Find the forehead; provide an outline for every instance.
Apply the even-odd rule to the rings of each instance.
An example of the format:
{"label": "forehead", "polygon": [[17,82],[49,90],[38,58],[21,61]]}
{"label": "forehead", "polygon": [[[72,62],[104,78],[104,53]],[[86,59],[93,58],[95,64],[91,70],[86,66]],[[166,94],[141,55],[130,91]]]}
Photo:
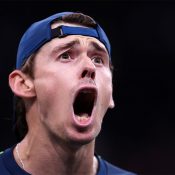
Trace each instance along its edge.
{"label": "forehead", "polygon": [[106,48],[103,43],[102,43],[97,39],[93,37],[78,35],[68,35],[68,36],[61,38],[56,38],[54,39],[50,42],[47,44],[52,44],[53,48],[55,46],[59,47],[60,45],[60,48],[65,46],[65,47],[69,48],[68,47],[76,46],[79,47],[80,46],[88,48],[94,48],[98,50],[98,51],[102,51],[107,54],[109,53],[107,52]]}

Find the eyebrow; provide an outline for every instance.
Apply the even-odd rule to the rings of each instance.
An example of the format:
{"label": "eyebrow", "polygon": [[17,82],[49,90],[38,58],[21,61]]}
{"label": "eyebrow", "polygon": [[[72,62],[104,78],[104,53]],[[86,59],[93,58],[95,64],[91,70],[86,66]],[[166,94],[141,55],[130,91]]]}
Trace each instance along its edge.
{"label": "eyebrow", "polygon": [[[51,55],[52,55],[59,52],[59,51],[67,49],[72,47],[76,45],[80,45],[80,41],[78,39],[74,39],[76,40],[73,40],[63,44],[61,44],[57,46],[51,51]],[[106,54],[109,53],[105,50],[106,49],[102,47],[97,43],[93,41],[90,42],[90,46],[91,46],[100,52],[102,52]]]}
{"label": "eyebrow", "polygon": [[67,43],[63,44],[59,46],[60,50],[70,48],[74,46],[75,45],[81,44],[79,43],[81,42],[77,39],[72,41],[71,41]]}
{"label": "eyebrow", "polygon": [[108,52],[102,47],[97,43],[93,41],[92,40],[91,44],[95,49],[101,52],[103,52],[107,54]]}
{"label": "eyebrow", "polygon": [[63,44],[61,44],[57,46],[51,51],[51,55],[52,55],[62,50],[63,50],[73,47],[75,45],[80,44],[80,41],[77,39]]}

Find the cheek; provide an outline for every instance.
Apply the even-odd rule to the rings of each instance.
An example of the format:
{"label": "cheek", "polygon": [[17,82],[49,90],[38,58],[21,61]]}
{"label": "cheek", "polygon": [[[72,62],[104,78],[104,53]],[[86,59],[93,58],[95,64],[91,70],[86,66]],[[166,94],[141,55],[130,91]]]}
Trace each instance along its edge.
{"label": "cheek", "polygon": [[46,73],[48,74],[35,80],[35,86],[37,97],[38,109],[40,113],[41,113],[43,117],[54,116],[56,115],[60,108],[63,108],[64,103],[62,102],[67,100],[64,98],[66,94],[68,87],[66,84],[65,76],[64,78],[54,74]]}
{"label": "cheek", "polygon": [[[97,82],[98,80],[97,84],[99,93],[98,101],[99,99],[99,112],[101,116],[104,116],[110,105],[110,103],[112,95],[112,78],[110,74],[103,74],[101,73],[99,77],[97,74]],[[103,117],[102,118],[103,120]]]}
{"label": "cheek", "polygon": [[57,95],[55,91],[55,85],[51,82],[53,81],[47,81],[47,84],[46,82],[38,81],[36,84],[37,103],[39,113],[43,116],[48,116],[48,112],[53,106],[52,104],[54,103],[55,99],[54,97],[57,97]]}
{"label": "cheek", "polygon": [[99,91],[101,95],[102,101],[101,99],[102,104],[107,106],[108,108],[109,106],[110,100],[112,96],[112,77],[110,72],[108,71],[104,72],[101,72],[103,73],[99,74],[97,78]]}

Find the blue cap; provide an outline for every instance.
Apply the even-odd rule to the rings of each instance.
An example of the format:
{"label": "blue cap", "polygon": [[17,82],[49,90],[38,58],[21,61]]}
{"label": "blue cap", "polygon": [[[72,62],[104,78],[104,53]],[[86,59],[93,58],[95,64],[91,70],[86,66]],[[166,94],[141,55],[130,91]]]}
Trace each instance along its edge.
{"label": "blue cap", "polygon": [[17,55],[16,68],[20,69],[28,57],[35,52],[47,42],[54,38],[59,37],[59,38],[64,37],[68,35],[81,35],[94,37],[96,38],[104,44],[109,54],[110,57],[111,53],[111,49],[109,41],[105,33],[98,23],[95,28],[76,27],[70,26],[65,26],[63,25],[58,27],[54,29],[51,29],[51,24],[53,21],[62,17],[69,14],[73,14],[75,12],[61,12],[63,13],[58,13],[40,21],[33,23],[23,35],[19,44]]}

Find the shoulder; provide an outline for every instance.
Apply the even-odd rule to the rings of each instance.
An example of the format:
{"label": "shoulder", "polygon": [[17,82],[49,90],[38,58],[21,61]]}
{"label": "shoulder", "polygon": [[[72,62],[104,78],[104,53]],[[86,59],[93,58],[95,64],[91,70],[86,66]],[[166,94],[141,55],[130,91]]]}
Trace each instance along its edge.
{"label": "shoulder", "polygon": [[3,152],[2,150],[0,153],[0,172],[4,175],[10,175],[10,174],[7,168],[4,160],[6,155],[6,151]]}
{"label": "shoulder", "polygon": [[103,162],[107,165],[106,166],[108,171],[110,175],[114,175],[114,173],[119,173],[116,175],[137,175],[133,173],[125,170],[113,165],[110,163],[106,161]]}
{"label": "shoulder", "polygon": [[[99,156],[98,155],[99,165],[99,173],[96,175],[136,175],[136,174],[123,169],[116,166],[103,159]],[[101,170],[101,174],[100,172]],[[104,173],[105,172],[107,173]]]}
{"label": "shoulder", "polygon": [[0,155],[0,175],[2,174],[3,175],[31,175],[29,174],[19,167],[16,161],[15,160],[13,153],[13,151],[15,147],[15,145],[12,147],[7,149],[1,154]]}

